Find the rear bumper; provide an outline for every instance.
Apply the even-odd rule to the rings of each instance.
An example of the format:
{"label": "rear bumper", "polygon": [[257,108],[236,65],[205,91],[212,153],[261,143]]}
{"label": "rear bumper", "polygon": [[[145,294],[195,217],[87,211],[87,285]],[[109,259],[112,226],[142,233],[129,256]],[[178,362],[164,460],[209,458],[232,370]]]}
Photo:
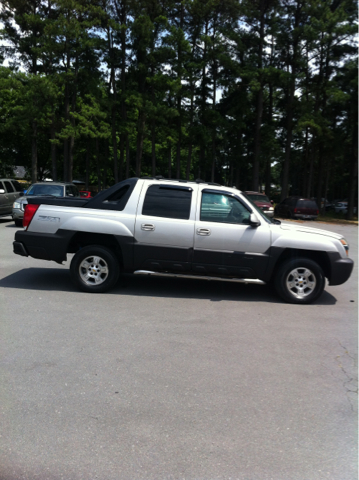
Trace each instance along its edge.
{"label": "rear bumper", "polygon": [[346,282],[349,278],[352,272],[354,266],[354,262],[349,258],[341,258],[338,254],[332,253],[328,254],[330,259],[331,267],[331,276],[329,280],[329,285],[340,285]]}
{"label": "rear bumper", "polygon": [[48,260],[52,260],[58,263],[61,263],[67,259],[67,247],[74,233],[71,231],[60,230],[55,234],[36,233],[20,230],[15,233],[15,240],[13,243],[13,249],[14,253],[23,256],[30,256],[34,258]]}
{"label": "rear bumper", "polygon": [[313,215],[297,214],[293,214],[293,217],[296,219],[304,219],[315,220],[317,217],[317,215]]}

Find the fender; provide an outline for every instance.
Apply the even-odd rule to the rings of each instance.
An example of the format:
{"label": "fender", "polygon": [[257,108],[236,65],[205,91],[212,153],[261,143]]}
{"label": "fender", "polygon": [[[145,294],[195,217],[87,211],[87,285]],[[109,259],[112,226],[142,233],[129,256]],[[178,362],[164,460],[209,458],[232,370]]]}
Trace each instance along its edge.
{"label": "fender", "polygon": [[[314,251],[337,252],[343,250],[344,257],[345,255],[344,249],[339,241],[335,241],[335,239],[321,235],[297,231],[294,236],[292,231],[284,232],[278,237],[273,239],[272,247],[284,249],[309,250]],[[335,243],[337,243],[337,249]]]}
{"label": "fender", "polygon": [[64,222],[61,226],[61,230],[70,230],[74,232],[86,232],[106,234],[120,236],[133,237],[133,235],[129,229],[122,223],[118,221],[110,219],[97,218],[93,216],[89,217],[90,216],[73,216]]}

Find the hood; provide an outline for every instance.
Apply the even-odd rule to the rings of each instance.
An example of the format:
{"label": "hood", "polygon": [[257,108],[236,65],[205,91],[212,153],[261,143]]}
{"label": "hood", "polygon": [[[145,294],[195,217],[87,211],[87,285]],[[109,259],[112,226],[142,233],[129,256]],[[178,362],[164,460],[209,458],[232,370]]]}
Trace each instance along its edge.
{"label": "hood", "polygon": [[343,238],[343,235],[332,232],[331,231],[323,230],[315,228],[303,226],[296,224],[297,225],[283,224],[283,223],[278,227],[283,230],[290,231],[294,231],[306,233],[310,234],[314,234],[326,236],[332,238],[339,239]]}

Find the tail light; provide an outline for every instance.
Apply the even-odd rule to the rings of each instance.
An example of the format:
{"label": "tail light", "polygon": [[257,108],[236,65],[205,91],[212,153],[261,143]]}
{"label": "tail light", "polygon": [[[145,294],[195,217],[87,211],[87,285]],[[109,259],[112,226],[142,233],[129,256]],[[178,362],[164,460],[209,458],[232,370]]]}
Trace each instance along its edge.
{"label": "tail light", "polygon": [[294,208],[294,213],[297,213],[297,208]]}
{"label": "tail light", "polygon": [[40,205],[28,204],[25,206],[25,209],[23,221],[23,227],[25,227],[27,229],[31,222],[36,212]]}
{"label": "tail light", "polygon": [[319,211],[318,209],[316,214],[319,215]]}

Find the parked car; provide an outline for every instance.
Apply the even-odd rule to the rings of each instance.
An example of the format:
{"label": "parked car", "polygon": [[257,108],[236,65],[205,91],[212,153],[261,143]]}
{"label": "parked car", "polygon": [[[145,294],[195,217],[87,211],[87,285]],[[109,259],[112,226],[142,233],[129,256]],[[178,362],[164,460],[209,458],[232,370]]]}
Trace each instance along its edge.
{"label": "parked car", "polygon": [[274,215],[274,208],[271,201],[269,200],[268,196],[263,193],[252,191],[245,191],[244,193],[249,200],[250,200],[256,205],[269,217],[273,217]]}
{"label": "parked car", "polygon": [[[334,201],[332,210],[336,211],[335,212],[335,213],[339,213],[346,214],[348,211],[348,202],[345,198],[345,200]],[[355,206],[353,209],[353,210],[354,215],[357,211],[357,209]]]}
{"label": "parked car", "polygon": [[88,198],[92,198],[92,193],[89,191],[79,191],[81,197]]}
{"label": "parked car", "polygon": [[314,200],[309,199],[298,196],[294,196],[285,198],[282,202],[275,206],[275,214],[282,217],[289,218],[298,218],[315,220],[319,214],[319,210],[317,204]]}
{"label": "parked car", "polygon": [[80,197],[80,194],[76,186],[71,183],[45,182],[40,182],[31,185],[27,191],[26,195],[21,196],[21,198],[16,199],[12,207],[12,216],[16,226],[21,227],[23,220],[25,208],[28,202],[28,197],[35,196],[69,197]]}
{"label": "parked car", "polygon": [[12,213],[12,206],[14,202],[21,194],[23,187],[19,182],[13,179],[3,178],[0,181],[0,217],[6,216],[10,216]]}
{"label": "parked car", "polygon": [[92,199],[78,198],[29,197],[24,219],[24,228],[15,232],[14,254],[61,263],[71,254],[70,274],[75,285],[82,291],[96,293],[106,292],[115,286],[121,272],[149,275],[177,276],[257,284],[272,283],[281,297],[287,302],[301,304],[313,302],[321,295],[328,279],[330,285],[341,285],[350,277],[354,263],[349,257],[349,244],[342,235],[301,225],[282,224],[279,220],[270,219],[237,189],[201,181],[191,182],[158,178],[129,178],[100,193]]}

